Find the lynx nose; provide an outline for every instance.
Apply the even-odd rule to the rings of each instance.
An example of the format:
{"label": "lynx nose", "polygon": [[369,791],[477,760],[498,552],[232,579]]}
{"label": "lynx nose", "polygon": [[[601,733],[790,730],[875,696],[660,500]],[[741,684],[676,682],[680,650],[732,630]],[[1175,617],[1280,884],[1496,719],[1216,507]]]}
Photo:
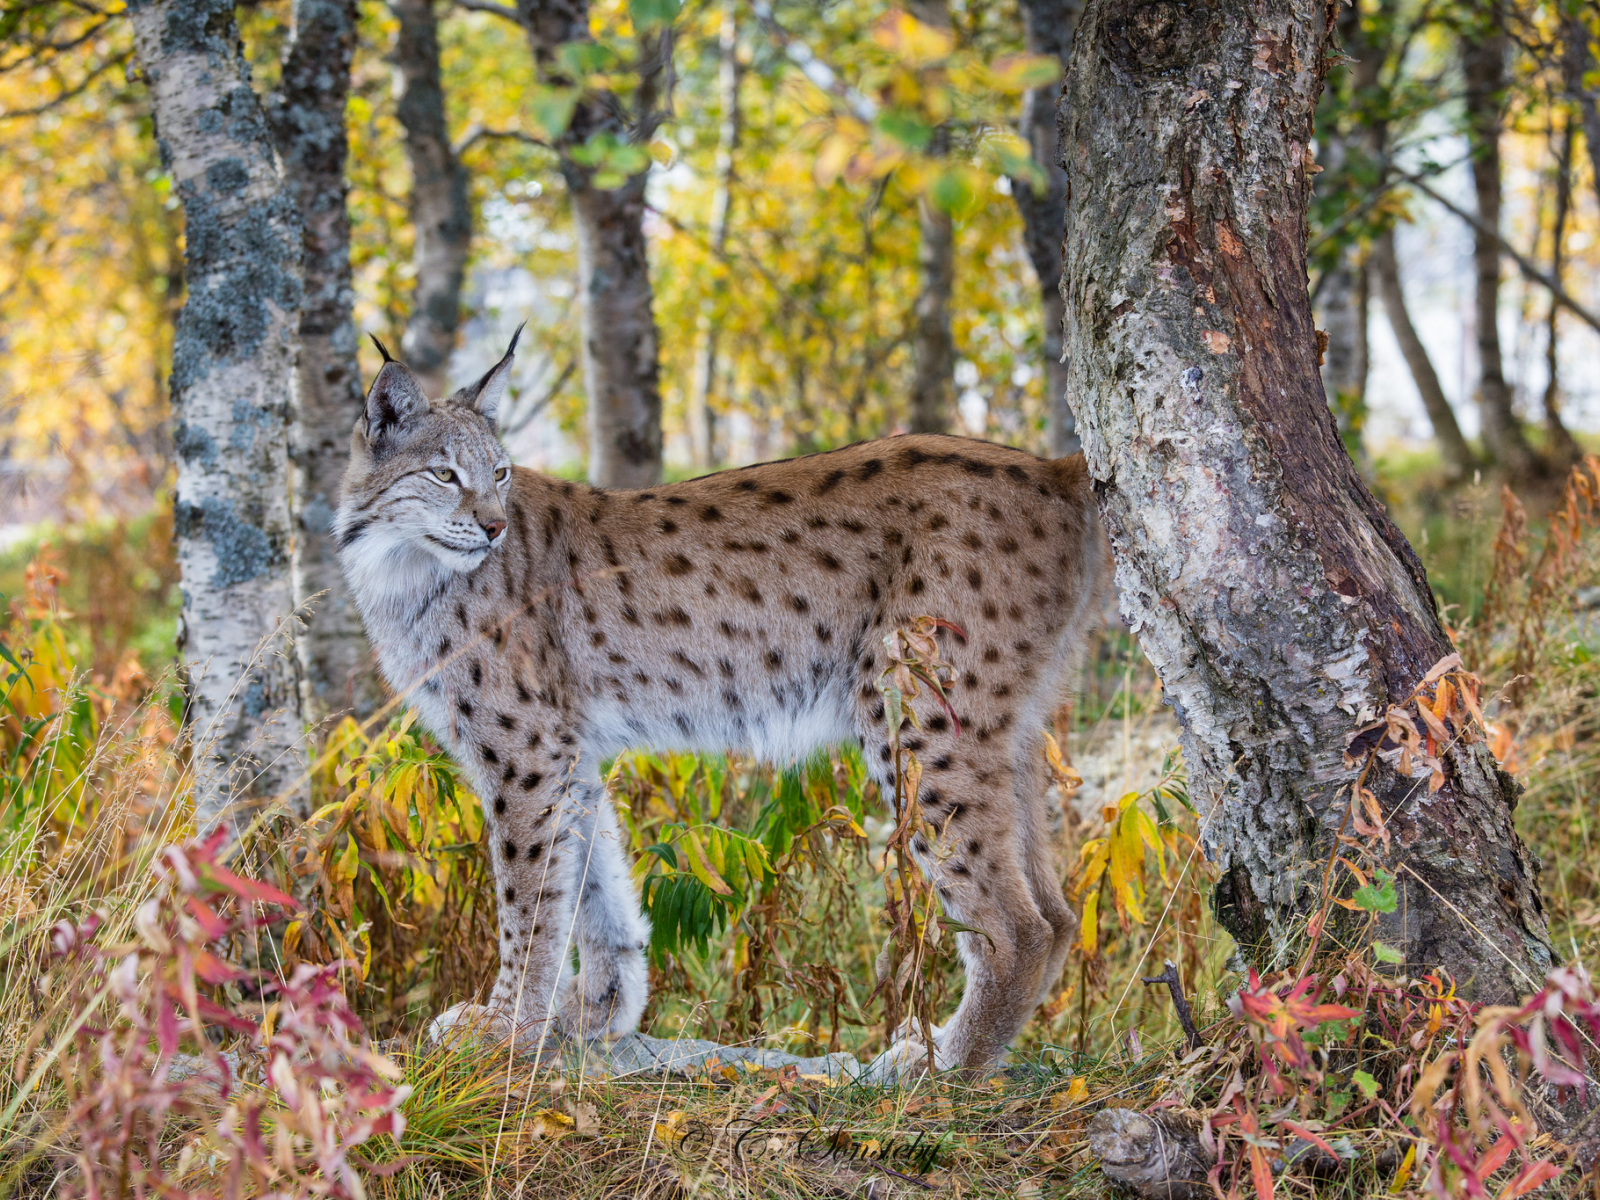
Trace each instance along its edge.
{"label": "lynx nose", "polygon": [[506,527],[507,521],[499,519],[480,522],[480,526],[484,531],[492,543]]}

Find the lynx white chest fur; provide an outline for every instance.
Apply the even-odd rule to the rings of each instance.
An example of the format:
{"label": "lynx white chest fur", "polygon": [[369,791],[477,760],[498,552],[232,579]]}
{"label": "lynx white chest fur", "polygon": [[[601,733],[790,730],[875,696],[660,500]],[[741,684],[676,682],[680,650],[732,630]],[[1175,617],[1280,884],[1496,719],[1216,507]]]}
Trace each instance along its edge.
{"label": "lynx white chest fur", "polygon": [[[960,727],[933,713],[903,738],[926,768],[920,800],[952,852],[922,859],[952,917],[988,935],[959,934],[967,980],[958,1010],[937,1034],[938,1065],[980,1068],[995,1061],[1057,977],[1076,931],[1047,838],[1042,727],[1058,701],[1109,580],[1109,559],[1081,457],[1048,462],[998,445],[940,436],[906,436],[640,491],[604,491],[512,467],[493,427],[512,351],[475,385],[431,402],[406,366],[388,361],[374,381],[355,432],[336,527],[342,563],[386,675],[458,761],[485,803],[499,906],[500,968],[486,1015],[521,1038],[558,1030],[588,1038],[632,1029],[645,1003],[647,933],[598,764],[628,747],[735,750],[782,762],[846,740],[859,742],[886,795],[893,795],[879,677],[886,663],[882,635],[925,614],[946,619],[966,635],[940,633],[945,656],[958,672],[951,698]],[[901,1042],[882,1061],[891,1071],[917,1053]]]}

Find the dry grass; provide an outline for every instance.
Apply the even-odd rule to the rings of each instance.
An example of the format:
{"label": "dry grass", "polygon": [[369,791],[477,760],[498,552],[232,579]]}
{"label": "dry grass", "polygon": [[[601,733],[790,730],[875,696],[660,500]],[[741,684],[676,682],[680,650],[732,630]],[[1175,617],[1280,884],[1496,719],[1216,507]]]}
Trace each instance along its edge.
{"label": "dry grass", "polygon": [[[1194,819],[1177,807],[1159,824],[1168,847],[1164,881],[1153,854],[1139,865],[1146,894],[1137,918],[1102,910],[1095,954],[1075,953],[1054,999],[1026,1027],[1004,1076],[976,1086],[942,1080],[895,1091],[727,1067],[689,1081],[550,1080],[500,1054],[419,1047],[415,1036],[428,1015],[476,992],[493,969],[492,907],[473,800],[425,739],[392,725],[334,738],[312,781],[321,811],[313,822],[265,821],[249,844],[251,872],[296,893],[299,920],[234,940],[236,960],[279,965],[351,960],[341,979],[351,1005],[405,1073],[407,1128],[398,1146],[381,1134],[366,1144],[368,1194],[393,1197],[715,1195],[1101,1195],[1106,1185],[1084,1148],[1086,1118],[1106,1105],[1214,1107],[1236,1070],[1259,1082],[1249,1027],[1225,1007],[1245,981],[1225,965],[1231,946],[1210,918],[1208,868],[1194,848]],[[65,1054],[75,1022],[115,1024],[115,1011],[50,951],[51,929],[98,913],[103,944],[137,944],[139,910],[161,886],[150,869],[158,849],[185,836],[186,749],[172,720],[171,686],[49,612],[56,580],[38,567],[3,639],[29,675],[12,683],[3,729],[5,811],[0,826],[0,1029],[6,1049],[0,1100],[0,1195],[44,1196],[82,1179],[75,1174]],[[846,755],[784,779],[751,763],[628,758],[615,776],[637,852],[713,826],[760,841],[769,866],[753,871],[724,920],[657,948],[648,1031],[815,1053],[841,1048],[867,1058],[885,1045],[886,1007],[873,994],[894,822]],[[1501,697],[1488,711],[1496,752],[1528,783],[1518,827],[1543,856],[1552,934],[1575,962],[1591,959],[1600,927],[1600,817],[1594,794],[1600,768],[1600,619],[1577,598],[1600,581],[1600,543],[1580,493],[1557,513],[1556,537],[1516,554],[1511,520],[1496,564],[1492,523],[1480,507],[1449,547],[1480,546],[1493,606],[1463,638],[1474,668]],[[1106,828],[1102,812],[1131,791],[1145,814],[1177,737],[1156,682],[1128,637],[1101,635],[1075,709],[1057,719],[1065,753],[1084,783],[1061,798],[1057,842],[1065,869]],[[1438,1029],[1406,1055],[1418,1064],[1408,1076],[1367,1041],[1329,1042],[1315,1075],[1295,1084],[1304,1119],[1325,1118],[1356,1154],[1333,1180],[1287,1179],[1279,1186],[1317,1195],[1376,1195],[1395,1184],[1403,1125],[1355,1118],[1353,1072],[1366,1069],[1401,1116]],[[1212,1049],[1186,1058],[1166,992],[1138,984],[1168,958],[1178,962]],[[1428,984],[1371,1001],[1370,1021],[1429,1021]],[[218,1003],[256,1022],[268,1011],[248,980],[209,988]],[[924,973],[935,1011],[950,1004],[959,981],[949,954],[935,955]],[[205,1163],[188,1162],[188,1187],[204,1183]],[[173,1148],[199,1125],[171,1127]],[[1419,1166],[1398,1190],[1423,1185]]]}

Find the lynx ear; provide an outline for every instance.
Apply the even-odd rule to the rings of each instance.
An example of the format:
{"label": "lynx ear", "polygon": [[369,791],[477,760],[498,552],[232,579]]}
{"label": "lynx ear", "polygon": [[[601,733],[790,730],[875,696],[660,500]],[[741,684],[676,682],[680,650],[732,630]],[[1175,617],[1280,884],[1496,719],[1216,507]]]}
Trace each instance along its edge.
{"label": "lynx ear", "polygon": [[374,441],[391,429],[402,427],[425,413],[429,406],[419,381],[409,368],[391,357],[384,346],[374,336],[373,340],[385,360],[366,397],[364,413],[368,441]]}
{"label": "lynx ear", "polygon": [[506,389],[517,343],[524,326],[519,324],[504,355],[486,374],[473,384],[459,390],[450,397],[450,402],[473,407],[491,424],[495,423]]}

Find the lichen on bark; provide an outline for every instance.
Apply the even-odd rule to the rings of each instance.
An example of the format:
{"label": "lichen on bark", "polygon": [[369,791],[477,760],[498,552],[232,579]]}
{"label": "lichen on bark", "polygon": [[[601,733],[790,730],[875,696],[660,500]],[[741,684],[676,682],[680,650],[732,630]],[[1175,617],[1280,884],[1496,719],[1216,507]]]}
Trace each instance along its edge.
{"label": "lichen on bark", "polygon": [[301,290],[299,213],[286,190],[227,0],[138,0],[129,6],[138,64],[151,93],[159,150],[184,208],[186,299],[175,330],[171,391],[179,452],[175,525],[183,598],[179,637],[189,678],[188,729],[194,740],[193,775],[196,821],[204,829],[221,820],[231,800],[300,795],[305,764],[295,657],[267,644],[292,618],[287,427],[295,390],[294,363]]}
{"label": "lichen on bark", "polygon": [[[1121,604],[1179,717],[1207,854],[1221,871],[1214,899],[1221,921],[1258,965],[1284,965],[1298,952],[1356,773],[1343,762],[1347,734],[1409,691],[1450,649],[1418,558],[1365,486],[1342,447],[1320,383],[1304,262],[1313,132],[1334,9],[1311,0],[1205,0],[1195,3],[1096,0],[1080,22],[1061,114],[1068,201],[1063,277],[1071,394],[1115,555]],[[1533,862],[1511,827],[1511,793],[1481,745],[1452,751],[1449,782],[1436,794],[1379,766],[1367,778],[1390,817],[1400,909],[1379,919],[1379,937],[1403,949],[1410,967],[1443,966],[1483,998],[1504,999],[1540,978],[1551,958]]]}

